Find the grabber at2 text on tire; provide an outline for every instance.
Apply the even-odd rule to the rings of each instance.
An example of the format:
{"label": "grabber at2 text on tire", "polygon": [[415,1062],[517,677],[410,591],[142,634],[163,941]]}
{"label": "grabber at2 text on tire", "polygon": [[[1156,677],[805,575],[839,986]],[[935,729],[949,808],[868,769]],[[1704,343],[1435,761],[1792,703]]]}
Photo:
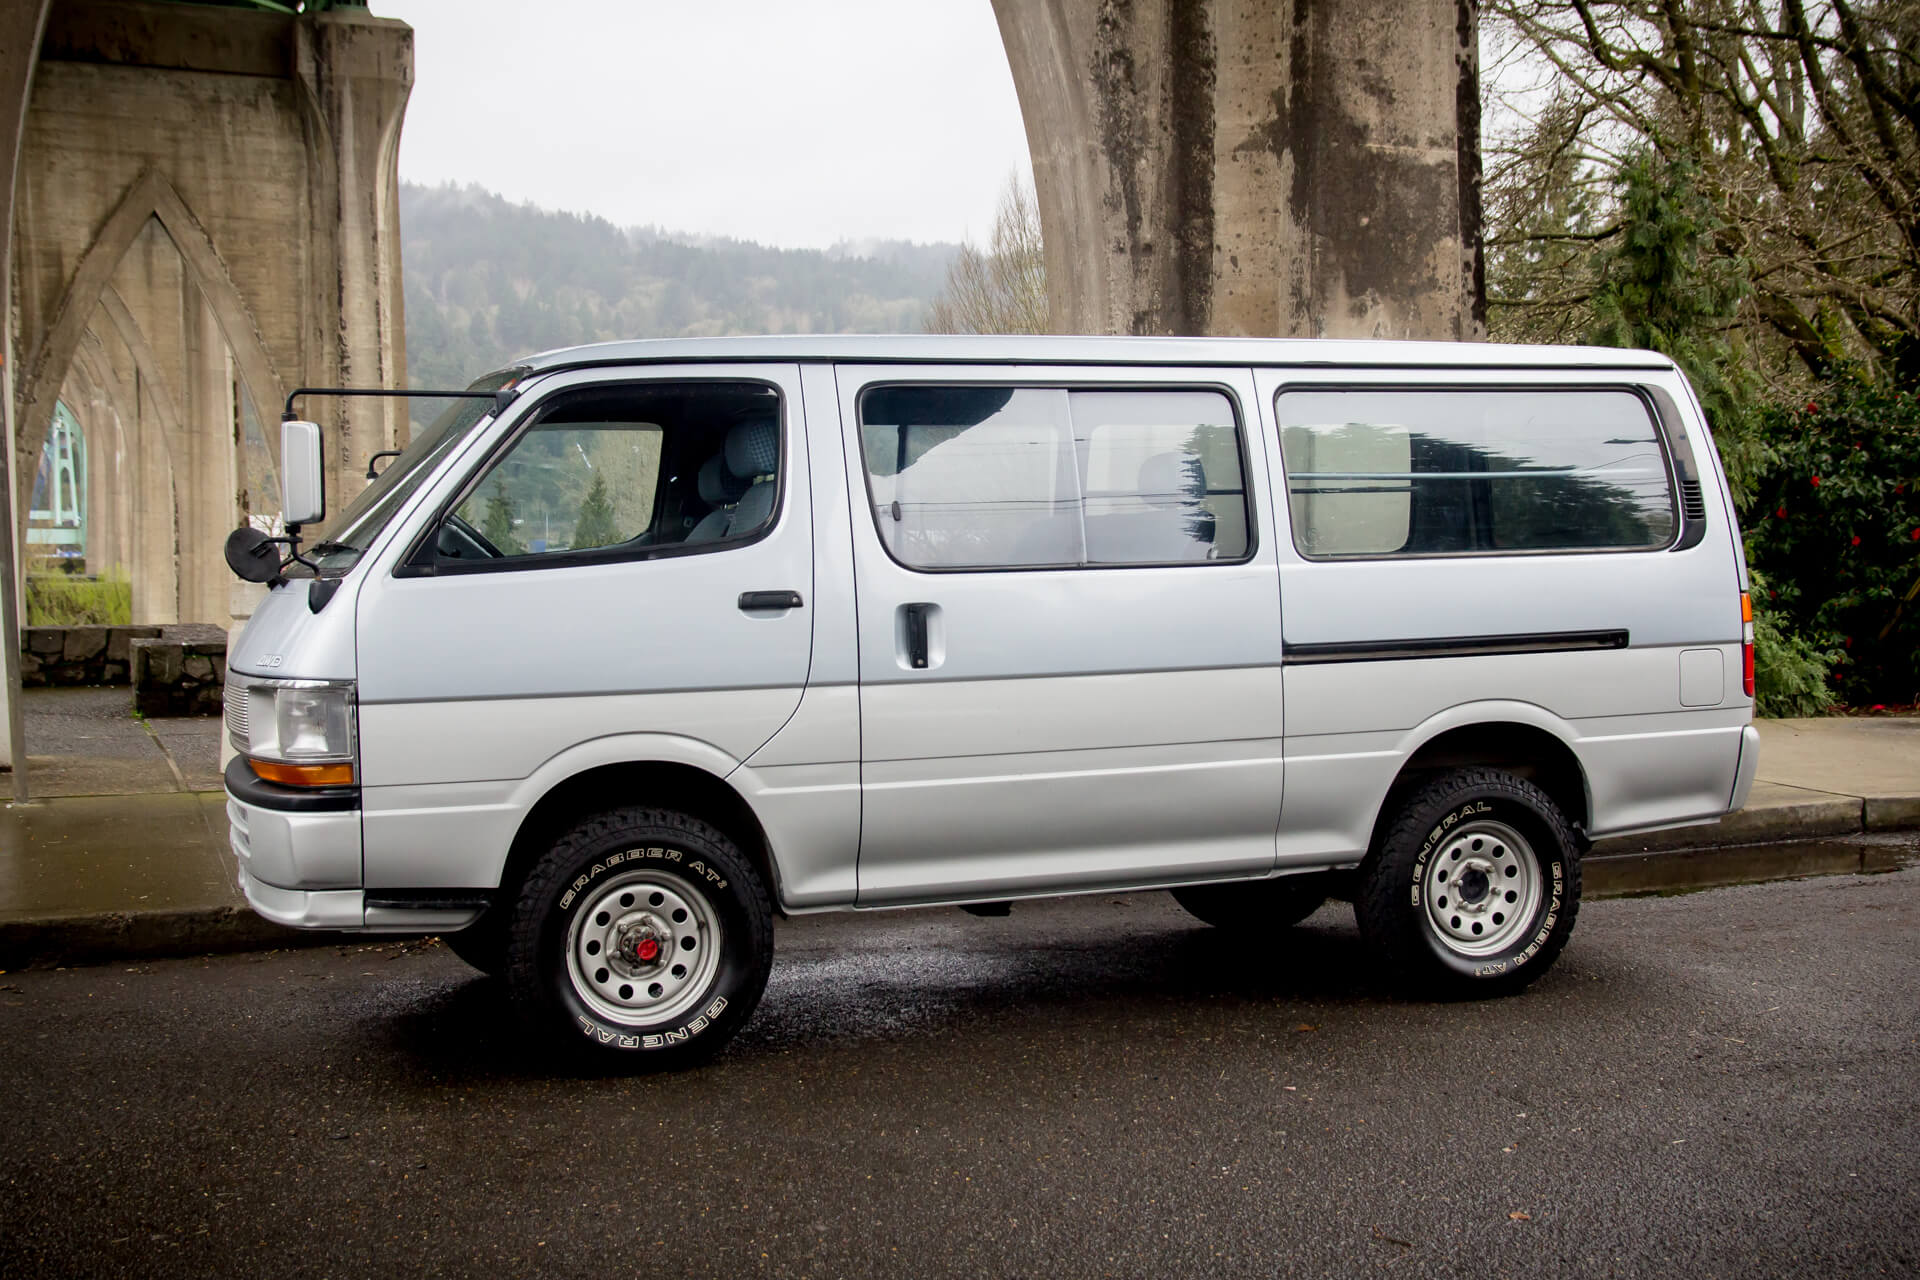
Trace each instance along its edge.
{"label": "grabber at2 text on tire", "polygon": [[1519,990],[1547,969],[1565,946],[1577,916],[1581,886],[1578,845],[1555,801],[1533,783],[1499,768],[1465,768],[1438,775],[1398,802],[1362,868],[1354,907],[1363,932],[1395,979],[1421,993],[1460,996],[1504,994]]}
{"label": "grabber at2 text on tire", "polygon": [[767,889],[756,869],[727,834],[695,817],[666,809],[626,808],[591,815],[563,834],[537,862],[519,890],[508,935],[506,974],[511,998],[529,1024],[580,1050],[641,1069],[684,1066],[713,1056],[750,1017],[766,986],[772,955],[772,909]]}

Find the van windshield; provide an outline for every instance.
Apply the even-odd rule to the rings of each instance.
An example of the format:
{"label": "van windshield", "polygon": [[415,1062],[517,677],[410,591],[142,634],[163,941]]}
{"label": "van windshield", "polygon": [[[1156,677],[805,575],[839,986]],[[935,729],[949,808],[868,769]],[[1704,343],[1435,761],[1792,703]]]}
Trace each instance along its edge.
{"label": "van windshield", "polygon": [[[458,399],[427,428],[414,436],[407,447],[331,522],[309,552],[323,577],[338,577],[351,569],[397,512],[433,472],[437,464],[495,412],[492,400]],[[491,392],[506,386],[521,375],[522,370],[509,370],[487,375],[470,386],[470,391]]]}

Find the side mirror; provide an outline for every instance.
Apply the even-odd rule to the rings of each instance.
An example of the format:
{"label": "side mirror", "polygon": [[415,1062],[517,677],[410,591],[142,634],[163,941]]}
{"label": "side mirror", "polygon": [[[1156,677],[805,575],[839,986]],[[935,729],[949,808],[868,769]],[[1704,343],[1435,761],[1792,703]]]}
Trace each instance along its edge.
{"label": "side mirror", "polygon": [[324,475],[322,465],[320,425],[312,422],[288,420],[281,423],[281,463],[282,519],[287,526],[305,525],[321,519],[325,513]]}
{"label": "side mirror", "polygon": [[231,570],[244,581],[257,582],[271,582],[279,576],[281,558],[278,551],[279,541],[254,528],[244,526],[233,531],[226,541],[224,550],[225,558]]}

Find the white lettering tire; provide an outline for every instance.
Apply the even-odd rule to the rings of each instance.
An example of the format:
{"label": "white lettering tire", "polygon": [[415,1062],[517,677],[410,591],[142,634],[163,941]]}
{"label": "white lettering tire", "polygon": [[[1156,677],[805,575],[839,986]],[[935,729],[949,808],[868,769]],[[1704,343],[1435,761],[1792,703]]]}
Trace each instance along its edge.
{"label": "white lettering tire", "polygon": [[1568,824],[1550,797],[1530,782],[1497,768],[1465,768],[1442,774],[1410,793],[1389,816],[1361,870],[1355,908],[1361,930],[1395,979],[1417,993],[1444,996],[1486,996],[1517,992],[1549,967],[1565,945],[1575,923],[1581,890],[1579,855]]}
{"label": "white lettering tire", "polygon": [[538,861],[520,889],[508,933],[505,974],[511,999],[528,1022],[595,1056],[649,1069],[689,1066],[711,1057],[749,1019],[768,982],[772,951],[772,905],[759,875],[727,836],[703,821],[669,810],[630,808],[593,815],[570,830]]}

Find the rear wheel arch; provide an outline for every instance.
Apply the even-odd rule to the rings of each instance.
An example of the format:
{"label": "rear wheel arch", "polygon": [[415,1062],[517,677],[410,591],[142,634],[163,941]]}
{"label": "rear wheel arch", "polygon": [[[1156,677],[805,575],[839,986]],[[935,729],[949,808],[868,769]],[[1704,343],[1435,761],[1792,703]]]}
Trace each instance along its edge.
{"label": "rear wheel arch", "polygon": [[1512,721],[1486,721],[1449,728],[1426,741],[1407,758],[1379,807],[1369,847],[1376,847],[1385,825],[1392,821],[1403,799],[1435,777],[1455,769],[1478,767],[1497,768],[1526,780],[1544,791],[1555,803],[1583,847],[1591,816],[1590,788],[1583,768],[1573,749],[1560,737],[1535,725]]}

